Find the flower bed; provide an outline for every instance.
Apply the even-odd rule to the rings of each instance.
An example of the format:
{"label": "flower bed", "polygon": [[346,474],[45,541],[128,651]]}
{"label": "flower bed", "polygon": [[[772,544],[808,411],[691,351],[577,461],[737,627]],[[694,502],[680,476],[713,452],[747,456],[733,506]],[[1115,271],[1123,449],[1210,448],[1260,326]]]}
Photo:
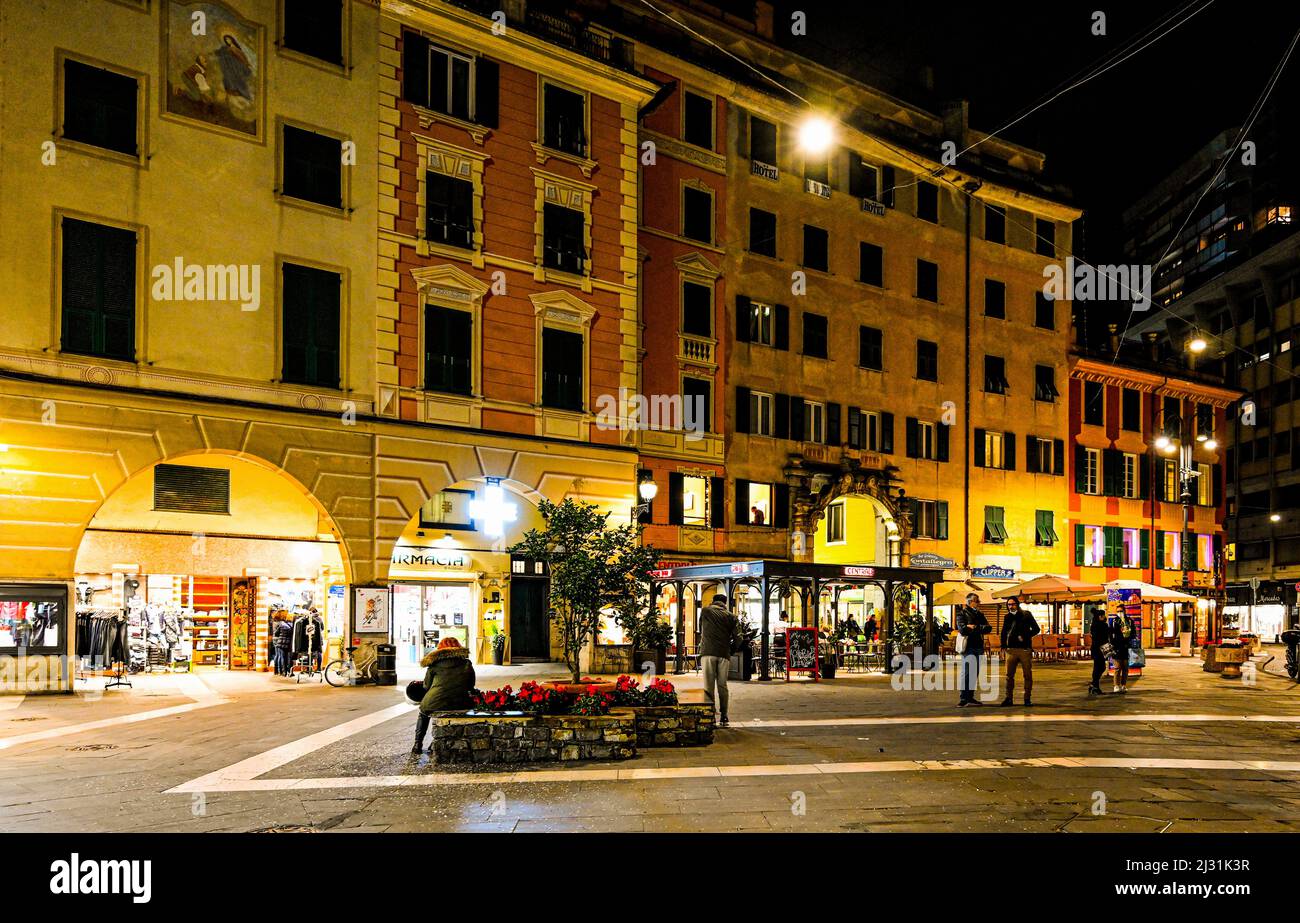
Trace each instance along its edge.
{"label": "flower bed", "polygon": [[628,759],[636,755],[637,719],[630,709],[615,709],[604,715],[532,715],[512,716],[464,713],[448,713],[435,716],[433,724],[434,763],[443,764],[471,763],[488,765],[546,761],[570,761],[594,759]]}

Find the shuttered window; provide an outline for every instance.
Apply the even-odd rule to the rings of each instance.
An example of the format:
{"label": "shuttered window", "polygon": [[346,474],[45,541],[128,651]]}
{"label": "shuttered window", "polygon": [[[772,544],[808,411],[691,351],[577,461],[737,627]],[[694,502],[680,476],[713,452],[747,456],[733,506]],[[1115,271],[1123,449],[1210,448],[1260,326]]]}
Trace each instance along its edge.
{"label": "shuttered window", "polygon": [[230,483],[230,471],[226,469],[168,464],[158,464],[154,470],[154,510],[229,515]]}
{"label": "shuttered window", "polygon": [[282,381],[335,389],[339,387],[341,274],[315,268],[286,263],[282,266],[282,325],[283,359]]}
{"label": "shuttered window", "polygon": [[134,231],[68,218],[62,218],[61,279],[62,351],[125,361],[135,360],[136,236]]}
{"label": "shuttered window", "polygon": [[285,124],[283,131],[283,166],[282,195],[334,208],[342,208],[342,142],[338,139]]}
{"label": "shuttered window", "polygon": [[484,57],[472,57],[435,46],[422,36],[413,32],[404,32],[402,36],[403,98],[422,107],[493,128],[497,127],[499,115],[499,65]]}
{"label": "shuttered window", "polygon": [[284,0],[284,22],[283,47],[335,64],[343,64],[343,0]]}
{"label": "shuttered window", "polygon": [[138,83],[135,78],[72,60],[64,60],[62,134],[64,138],[134,156],[138,155],[137,126]]}

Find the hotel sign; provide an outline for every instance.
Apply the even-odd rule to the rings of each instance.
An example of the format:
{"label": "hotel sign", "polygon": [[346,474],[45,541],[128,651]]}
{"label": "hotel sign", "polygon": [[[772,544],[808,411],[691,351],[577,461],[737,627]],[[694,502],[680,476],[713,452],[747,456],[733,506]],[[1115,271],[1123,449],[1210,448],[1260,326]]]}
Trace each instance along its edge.
{"label": "hotel sign", "polygon": [[751,160],[751,174],[764,177],[764,178],[775,181],[779,179],[779,171],[776,166],[770,165],[757,160]]}
{"label": "hotel sign", "polygon": [[874,215],[881,216],[885,215],[885,207],[882,203],[870,198],[863,198],[861,201],[861,207],[862,211],[868,212]]}

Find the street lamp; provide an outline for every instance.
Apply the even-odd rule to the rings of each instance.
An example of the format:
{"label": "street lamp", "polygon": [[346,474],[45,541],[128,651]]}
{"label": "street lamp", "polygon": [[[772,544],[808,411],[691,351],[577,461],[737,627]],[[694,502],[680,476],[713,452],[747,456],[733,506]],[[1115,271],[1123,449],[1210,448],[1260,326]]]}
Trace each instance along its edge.
{"label": "street lamp", "polygon": [[832,124],[826,119],[820,116],[813,115],[808,117],[800,126],[798,132],[798,142],[800,147],[805,153],[814,154],[821,154],[829,149],[833,141],[834,134]]}
{"label": "street lamp", "polygon": [[637,523],[642,515],[650,513],[652,501],[657,494],[658,488],[652,474],[646,472],[639,477],[637,486],[638,494],[642,502],[632,507],[631,516],[632,523]]}
{"label": "street lamp", "polygon": [[1203,336],[1198,334],[1188,341],[1187,348],[1193,353],[1198,354],[1203,352],[1208,348],[1208,343]]}

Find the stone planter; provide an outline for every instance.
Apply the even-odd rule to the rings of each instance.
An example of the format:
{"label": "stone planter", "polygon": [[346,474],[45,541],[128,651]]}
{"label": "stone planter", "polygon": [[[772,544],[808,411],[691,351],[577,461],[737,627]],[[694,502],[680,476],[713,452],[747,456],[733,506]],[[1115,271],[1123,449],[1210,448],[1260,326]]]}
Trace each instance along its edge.
{"label": "stone planter", "polygon": [[463,712],[440,713],[433,719],[433,750],[435,763],[489,765],[550,761],[570,761],[594,759],[628,759],[636,755],[637,735],[636,718],[631,709],[614,709],[602,716],[557,715],[523,716],[470,715]]}
{"label": "stone planter", "polygon": [[635,714],[637,746],[644,747],[703,746],[713,743],[715,721],[713,707],[705,703],[667,706],[636,707],[629,710]]}

